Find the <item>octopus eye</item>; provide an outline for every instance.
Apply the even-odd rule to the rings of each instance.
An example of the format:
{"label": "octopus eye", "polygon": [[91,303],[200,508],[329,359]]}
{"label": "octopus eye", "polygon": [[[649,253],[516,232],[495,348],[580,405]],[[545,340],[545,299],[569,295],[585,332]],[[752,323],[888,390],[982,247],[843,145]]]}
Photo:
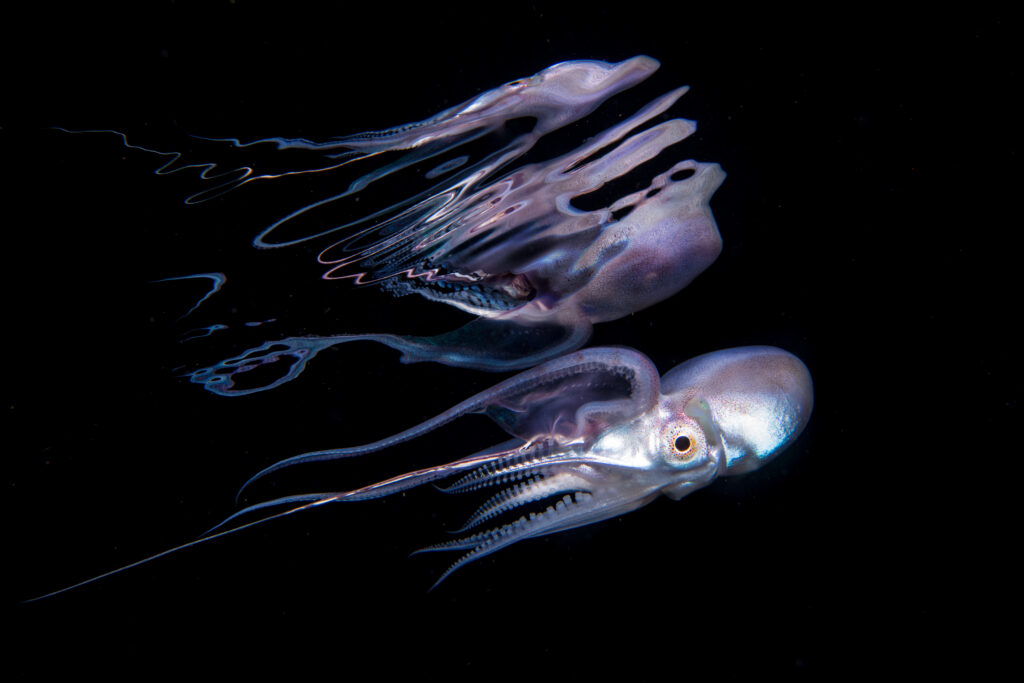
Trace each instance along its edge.
{"label": "octopus eye", "polygon": [[705,437],[696,424],[687,419],[667,424],[665,431],[661,434],[660,447],[667,461],[676,465],[684,465],[688,466],[705,458],[707,446]]}

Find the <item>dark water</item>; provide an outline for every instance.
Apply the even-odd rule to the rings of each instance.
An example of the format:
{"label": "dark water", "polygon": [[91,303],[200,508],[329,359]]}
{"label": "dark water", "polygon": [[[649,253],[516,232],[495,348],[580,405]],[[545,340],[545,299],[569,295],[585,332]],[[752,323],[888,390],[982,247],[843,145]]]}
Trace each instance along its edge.
{"label": "dark water", "polygon": [[[426,488],[387,500],[322,508],[203,545],[13,613],[27,651],[84,647],[92,656],[143,651],[160,660],[212,647],[242,665],[266,657],[303,657],[348,670],[427,671],[441,665],[453,676],[483,680],[525,673],[627,671],[631,679],[874,668],[932,632],[938,583],[929,549],[943,533],[925,507],[935,499],[927,468],[911,467],[893,411],[917,411],[932,393],[920,382],[945,352],[906,341],[913,334],[939,339],[958,292],[924,278],[905,254],[951,269],[960,258],[941,240],[920,240],[922,193],[921,123],[930,89],[920,76],[931,49],[903,24],[860,20],[823,30],[783,19],[667,21],[652,11],[627,15],[619,11],[399,14],[371,9],[319,17],[219,4],[199,11],[168,7],[125,18],[125,30],[92,15],[24,51],[39,89],[11,101],[2,123],[8,204],[28,209],[5,219],[7,293],[9,512],[7,599],[12,602],[59,588],[189,540],[233,511],[233,492],[251,473],[280,458],[307,450],[369,441],[423,420],[503,377],[433,364],[399,365],[395,351],[360,343],[325,352],[300,379],[271,392],[233,399],[217,398],[181,377],[182,371],[219,360],[274,336],[372,331],[441,332],[467,319],[446,307],[321,280],[314,250],[255,251],[248,241],[306,191],[300,182],[266,194],[251,187],[197,207],[181,201],[201,186],[193,175],[155,176],[160,161],[107,135],[68,135],[45,127],[123,129],[142,145],[174,150],[188,135],[323,138],[417,120],[501,83],[567,59],[655,56],[663,68],[651,79],[568,131],[583,139],[673,86],[693,87],[671,113],[700,123],[679,154],[720,163],[729,175],[711,203],[726,245],[718,261],[678,296],[625,319],[598,326],[591,343],[632,345],[665,370],[700,352],[747,344],[779,345],[805,360],[815,380],[816,412],[801,439],[765,470],[716,484],[677,503],[664,499],[623,518],[511,547],[461,570],[428,595],[448,557],[407,553],[446,538],[470,510],[470,504]],[[462,457],[503,437],[485,418],[469,418],[396,452],[293,473],[264,483],[254,495],[348,488],[408,469]],[[152,281],[214,270],[228,274],[229,285],[185,321],[177,320],[204,291],[198,283]],[[231,331],[182,343],[189,328],[226,323]]]}

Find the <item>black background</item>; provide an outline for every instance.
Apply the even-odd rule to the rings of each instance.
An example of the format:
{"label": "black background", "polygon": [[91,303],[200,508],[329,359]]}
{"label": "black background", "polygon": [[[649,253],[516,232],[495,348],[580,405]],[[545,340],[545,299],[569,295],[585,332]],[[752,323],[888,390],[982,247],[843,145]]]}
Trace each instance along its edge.
{"label": "black background", "polygon": [[[130,662],[190,667],[212,652],[238,670],[280,662],[297,672],[408,674],[433,672],[474,680],[620,673],[634,681],[700,673],[720,677],[943,666],[960,653],[942,648],[951,614],[967,601],[957,563],[976,551],[947,473],[966,491],[982,476],[980,441],[1011,415],[996,311],[1016,304],[1016,292],[1003,283],[1008,222],[987,208],[1007,193],[1017,143],[1003,134],[1013,70],[1005,28],[996,19],[896,17],[881,12],[827,16],[667,13],[652,6],[545,8],[536,5],[404,10],[390,4],[305,12],[240,3],[151,3],[146,13],[60,14],[24,22],[0,113],[5,180],[6,416],[8,487],[7,600],[20,660],[44,669],[71,661],[131,670]],[[448,557],[406,554],[443,538],[467,514],[466,503],[427,489],[391,499],[318,509],[197,547],[42,602],[16,603],[185,542],[232,512],[237,486],[261,466],[304,450],[366,442],[413,424],[498,381],[499,376],[433,364],[399,365],[396,352],[370,345],[339,347],[316,359],[301,378],[272,392],[234,399],[219,398],[180,378],[181,371],[236,353],[277,333],[442,332],[465,319],[446,307],[320,280],[314,250],[255,251],[248,240],[296,200],[250,187],[199,207],[181,201],[202,186],[194,175],[157,176],[158,157],[123,147],[115,135],[68,135],[46,127],[119,129],[140,145],[172,150],[191,134],[253,138],[277,135],[317,139],[419,120],[492,87],[566,59],[622,60],[640,53],[660,59],[661,71],[575,126],[581,140],[679,83],[693,88],[670,113],[700,122],[679,155],[720,163],[729,175],[711,203],[726,245],[718,261],[684,292],[643,312],[598,327],[591,343],[633,345],[665,371],[692,355],[730,346],[773,343],[805,360],[815,380],[816,406],[810,425],[795,446],[763,471],[718,483],[677,503],[664,499],[620,519],[515,546],[466,567],[429,594]],[[417,466],[455,459],[502,438],[499,429],[473,416],[406,448],[268,481],[253,495],[347,488]],[[178,320],[201,288],[154,279],[224,270],[230,284],[186,323]],[[178,342],[190,326],[278,320],[253,336]]]}

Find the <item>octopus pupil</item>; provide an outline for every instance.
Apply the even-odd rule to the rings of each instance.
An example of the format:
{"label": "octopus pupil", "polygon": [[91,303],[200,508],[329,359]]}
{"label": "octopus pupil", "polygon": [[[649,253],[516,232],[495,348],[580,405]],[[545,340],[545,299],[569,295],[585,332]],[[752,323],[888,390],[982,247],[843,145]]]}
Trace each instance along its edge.
{"label": "octopus pupil", "polygon": [[676,449],[681,452],[684,452],[690,448],[691,444],[689,437],[685,436],[679,436],[675,441],[674,445]]}

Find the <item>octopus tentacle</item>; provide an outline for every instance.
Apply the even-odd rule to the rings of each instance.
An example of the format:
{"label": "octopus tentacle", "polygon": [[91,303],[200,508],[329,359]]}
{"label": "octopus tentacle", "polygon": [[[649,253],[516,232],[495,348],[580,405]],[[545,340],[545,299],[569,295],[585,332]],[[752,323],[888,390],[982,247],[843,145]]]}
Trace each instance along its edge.
{"label": "octopus tentacle", "polygon": [[542,438],[524,445],[516,452],[511,455],[491,461],[457,480],[449,486],[438,488],[446,493],[460,493],[520,480],[525,477],[540,473],[543,465],[550,464],[551,456],[561,456],[578,454],[579,450],[577,445],[560,443],[556,438]]}
{"label": "octopus tentacle", "polygon": [[435,417],[397,434],[365,445],[309,452],[281,460],[261,470],[246,481],[238,491],[239,496],[254,482],[275,471],[302,463],[325,461],[368,454],[411,440],[468,414],[485,412],[490,408],[523,401],[548,391],[557,393],[565,379],[589,373],[613,373],[625,379],[630,387],[628,399],[596,402],[583,413],[589,419],[604,418],[606,413],[621,411],[630,403],[631,412],[640,413],[653,404],[659,394],[660,384],[657,370],[646,357],[633,350],[621,348],[593,348],[569,354],[522,373],[468,399]]}
{"label": "octopus tentacle", "polygon": [[469,517],[463,526],[454,533],[459,533],[475,527],[513,509],[560,494],[575,492],[580,493],[586,492],[589,482],[584,478],[569,471],[561,471],[552,475],[544,474],[536,474],[531,478],[520,482],[509,488],[503,490],[489,499]]}
{"label": "octopus tentacle", "polygon": [[464,539],[460,539],[428,547],[419,552],[472,549],[457,560],[442,574],[432,586],[431,591],[458,569],[467,564],[523,539],[540,536],[587,523],[596,514],[605,517],[602,506],[596,505],[595,497],[587,492],[581,491],[574,494],[565,494],[561,500],[541,512],[522,516],[515,521],[485,532],[478,533]]}

